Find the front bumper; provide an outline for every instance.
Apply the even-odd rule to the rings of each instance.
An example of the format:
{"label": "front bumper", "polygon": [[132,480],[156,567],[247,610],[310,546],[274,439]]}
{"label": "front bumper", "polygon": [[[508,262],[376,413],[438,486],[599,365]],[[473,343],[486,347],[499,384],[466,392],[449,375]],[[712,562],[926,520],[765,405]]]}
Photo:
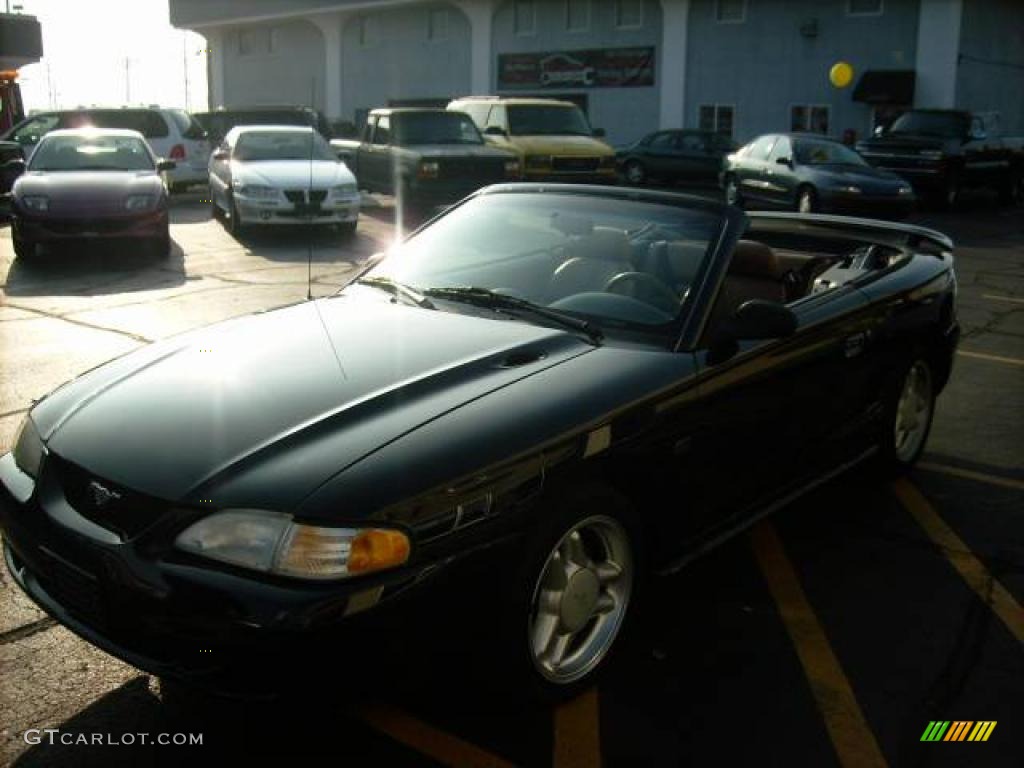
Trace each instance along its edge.
{"label": "front bumper", "polygon": [[247,225],[265,224],[270,225],[336,224],[357,222],[360,208],[360,198],[356,197],[335,201],[329,200],[318,206],[298,205],[288,201],[274,200],[263,200],[235,195],[235,203],[240,215],[240,221]]}
{"label": "front bumper", "polygon": [[89,218],[29,214],[15,208],[13,225],[15,237],[26,241],[42,243],[51,242],[117,239],[147,239],[163,237],[167,233],[168,215],[166,209],[143,213]]}
{"label": "front bumper", "polygon": [[205,565],[183,554],[153,555],[143,535],[122,542],[114,533],[105,538],[87,534],[92,522],[80,516],[64,496],[59,479],[44,465],[37,484],[17,468],[10,453],[0,458],[0,524],[4,537],[4,558],[11,575],[26,594],[57,621],[97,647],[145,671],[183,681],[219,693],[234,695],[269,695],[307,675],[320,675],[333,664],[338,668],[388,648],[388,643],[413,638],[417,628],[443,614],[456,588],[480,584],[488,569],[493,571],[494,550],[467,551],[467,555],[371,575],[344,582],[320,583],[248,575],[236,569]]}
{"label": "front bumper", "polygon": [[589,171],[557,171],[550,168],[526,168],[523,173],[523,180],[530,182],[572,183],[580,183],[610,185],[616,185],[618,181],[618,173],[616,167],[612,166]]}

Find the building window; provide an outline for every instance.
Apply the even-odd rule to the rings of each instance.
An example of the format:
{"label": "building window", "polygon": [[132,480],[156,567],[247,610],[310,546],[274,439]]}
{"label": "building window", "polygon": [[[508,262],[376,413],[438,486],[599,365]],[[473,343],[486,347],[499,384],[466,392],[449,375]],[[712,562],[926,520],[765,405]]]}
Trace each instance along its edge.
{"label": "building window", "polygon": [[643,0],[616,0],[615,7],[615,26],[620,29],[625,28],[640,28],[643,24]]}
{"label": "building window", "polygon": [[730,105],[701,105],[699,109],[699,130],[713,132],[725,136],[731,139],[733,135],[734,117],[734,108]]}
{"label": "building window", "polygon": [[514,31],[516,35],[531,35],[535,33],[536,22],[535,13],[535,5],[533,0],[514,0],[513,8],[514,18]]}
{"label": "building window", "polygon": [[847,5],[847,14],[853,16],[868,16],[881,15],[883,12],[883,0],[848,0]]}
{"label": "building window", "polygon": [[238,53],[243,56],[252,55],[269,54],[273,51],[272,38],[272,30],[268,27],[252,27],[239,30],[238,37]]}
{"label": "building window", "polygon": [[441,41],[448,39],[448,26],[449,18],[447,9],[433,9],[428,12],[428,39],[432,41]]}
{"label": "building window", "polygon": [[746,0],[716,0],[715,7],[715,18],[718,23],[741,23],[745,21],[746,7]]}
{"label": "building window", "polygon": [[576,32],[586,31],[589,27],[590,23],[590,0],[567,0],[566,5],[566,27],[567,31]]}
{"label": "building window", "polygon": [[827,135],[829,133],[830,109],[827,105],[794,105],[791,109],[791,130],[795,132],[807,132],[818,133]]}
{"label": "building window", "polygon": [[373,17],[362,16],[357,21],[357,35],[359,48],[367,48],[376,45],[379,39],[378,20]]}

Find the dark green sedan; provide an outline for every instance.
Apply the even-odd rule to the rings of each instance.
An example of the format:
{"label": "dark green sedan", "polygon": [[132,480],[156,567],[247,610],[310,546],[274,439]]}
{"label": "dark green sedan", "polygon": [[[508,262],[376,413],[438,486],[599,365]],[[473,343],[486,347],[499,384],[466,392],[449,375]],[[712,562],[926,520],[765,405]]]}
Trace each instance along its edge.
{"label": "dark green sedan", "polygon": [[682,181],[716,182],[723,166],[725,156],[736,147],[727,136],[709,131],[691,130],[664,130],[651,133],[634,143],[618,150],[616,156],[618,168],[630,185],[642,185],[649,182],[675,183]]}

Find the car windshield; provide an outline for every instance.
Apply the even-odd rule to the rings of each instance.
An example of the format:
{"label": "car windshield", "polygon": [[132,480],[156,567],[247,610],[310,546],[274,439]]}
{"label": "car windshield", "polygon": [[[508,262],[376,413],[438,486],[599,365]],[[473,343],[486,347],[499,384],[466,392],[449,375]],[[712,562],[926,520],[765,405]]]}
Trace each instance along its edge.
{"label": "car windshield", "polygon": [[238,161],[249,162],[288,160],[321,160],[336,161],[336,157],[325,140],[314,132],[286,131],[247,131],[239,136],[234,151],[233,158]]}
{"label": "car windshield", "polygon": [[471,119],[466,115],[454,112],[414,112],[402,114],[393,116],[395,141],[399,146],[408,146],[432,144],[482,144],[483,140]]}
{"label": "car windshield", "polygon": [[854,151],[843,145],[833,142],[817,140],[798,139],[794,141],[794,155],[797,163],[803,165],[867,165],[862,157]]}
{"label": "car windshield", "polygon": [[578,135],[589,136],[593,133],[583,113],[577,107],[546,105],[515,105],[508,107],[509,132],[513,135]]}
{"label": "car windshield", "polygon": [[529,301],[533,304],[585,319],[605,330],[614,327],[648,331],[666,328],[686,313],[690,286],[695,283],[724,224],[721,215],[701,208],[569,193],[509,192],[479,196],[462,205],[395,248],[368,276],[387,279],[421,294],[449,296],[453,287],[483,289]]}
{"label": "car windshield", "polygon": [[155,166],[151,154],[143,140],[134,136],[91,134],[79,135],[47,136],[40,144],[32,156],[28,169],[34,171],[133,171],[154,170]]}
{"label": "car windshield", "polygon": [[889,133],[926,135],[944,138],[960,138],[967,134],[967,117],[959,113],[951,113],[916,111],[905,113],[896,119],[889,128]]}

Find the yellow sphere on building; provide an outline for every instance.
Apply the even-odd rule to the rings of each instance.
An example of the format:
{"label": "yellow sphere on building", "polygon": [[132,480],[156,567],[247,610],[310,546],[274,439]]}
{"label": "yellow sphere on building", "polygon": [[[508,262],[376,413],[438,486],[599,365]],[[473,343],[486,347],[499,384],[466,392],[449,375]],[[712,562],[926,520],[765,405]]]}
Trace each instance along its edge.
{"label": "yellow sphere on building", "polygon": [[831,84],[837,88],[845,88],[852,82],[854,74],[853,67],[847,62],[843,61],[839,61],[832,66],[829,72],[829,77]]}

